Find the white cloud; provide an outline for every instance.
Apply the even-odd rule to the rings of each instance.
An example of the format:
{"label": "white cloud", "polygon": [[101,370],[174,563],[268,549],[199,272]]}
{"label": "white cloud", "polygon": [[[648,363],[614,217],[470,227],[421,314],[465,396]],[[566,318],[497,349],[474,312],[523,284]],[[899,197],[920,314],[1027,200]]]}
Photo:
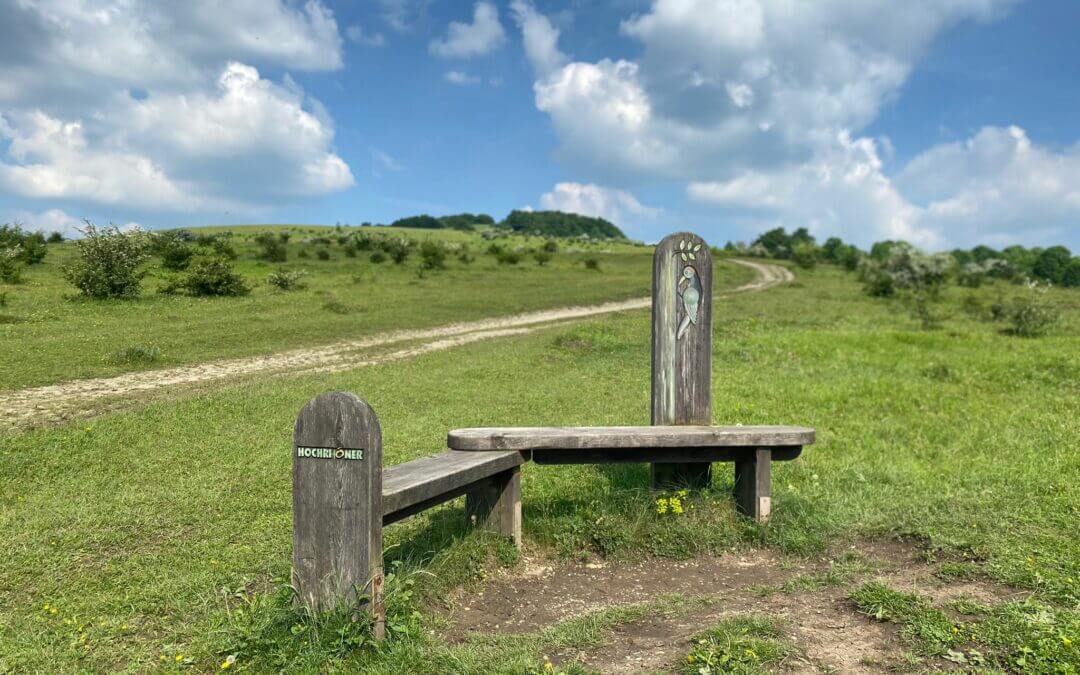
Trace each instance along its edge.
{"label": "white cloud", "polygon": [[452,22],[448,26],[446,38],[430,41],[429,50],[432,54],[445,58],[467,58],[486,54],[494,50],[505,41],[505,33],[499,19],[498,10],[494,4],[483,0],[475,4],[472,24]]}
{"label": "white cloud", "polygon": [[573,182],[562,182],[555,185],[553,190],[542,195],[540,199],[542,209],[561,211],[606,219],[622,227],[632,228],[643,220],[653,219],[660,213],[659,209],[652,208],[642,204],[630,193],[593,184],[584,184]]}
{"label": "white cloud", "polygon": [[537,12],[530,0],[513,0],[510,6],[516,22],[521,29],[525,53],[537,76],[544,76],[561,67],[568,61],[567,57],[559,50],[558,43],[560,32],[547,17]]}
{"label": "white cloud", "polygon": [[39,213],[24,211],[18,211],[10,221],[21,223],[26,230],[49,233],[54,232],[60,232],[66,238],[71,238],[79,235],[79,229],[85,225],[82,220],[74,217],[59,209],[49,209]]}
{"label": "white cloud", "polygon": [[0,137],[9,140],[6,156],[0,158],[0,190],[23,197],[105,204],[148,210],[187,211],[249,211],[291,198],[345,189],[354,183],[349,166],[333,151],[334,124],[321,104],[306,95],[287,73],[278,83],[260,77],[257,64],[303,70],[332,70],[342,67],[342,40],[332,13],[320,1],[252,0],[222,4],[205,0],[157,4],[24,0],[0,8],[0,37],[11,55],[0,72]]}
{"label": "white cloud", "polygon": [[903,238],[925,246],[969,245],[976,240],[1037,242],[1076,233],[1079,149],[1057,152],[1033,146],[1021,130],[985,129],[967,142],[932,148],[893,178],[885,164],[894,153],[887,138],[872,139],[859,136],[898,92],[933,40],[961,22],[995,20],[1019,0],[914,0],[910,2],[827,0],[802,4],[783,0],[654,0],[648,10],[621,23],[621,32],[644,46],[639,59],[571,60],[559,49],[559,30],[526,0],[511,3],[535,77],[536,108],[548,114],[560,143],[559,157],[612,186],[650,181],[684,181],[691,200],[719,207],[724,214],[770,225],[808,226],[822,235],[841,234],[865,244],[884,237]]}
{"label": "white cloud", "polygon": [[318,109],[306,110],[304,93],[288,79],[282,86],[261,78],[254,67],[231,62],[220,73],[215,91],[210,93],[160,94],[151,91],[146,98],[117,97],[108,108],[85,119],[61,120],[40,110],[6,115],[0,133],[9,139],[8,161],[0,161],[0,187],[26,197],[74,199],[152,209],[188,211],[226,209],[250,210],[263,201],[342,190],[355,182],[347,164],[330,149],[334,128]]}
{"label": "white cloud", "polygon": [[350,25],[346,30],[346,36],[351,42],[365,46],[374,47],[383,47],[386,43],[384,36],[380,33],[367,33],[361,25]]}
{"label": "white cloud", "polygon": [[759,221],[795,227],[805,226],[822,235],[838,234],[864,245],[881,238],[903,239],[933,249],[982,243],[1000,246],[1016,243],[1051,245],[1076,236],[1080,215],[1080,145],[1058,153],[1034,145],[1021,128],[985,127],[967,141],[938,145],[913,158],[894,179],[885,175],[875,141],[840,136],[832,153],[821,152],[814,160],[769,171],[747,171],[728,181],[693,182],[687,187],[688,196],[697,201],[757,214]]}
{"label": "white cloud", "polygon": [[461,86],[469,86],[479,84],[481,80],[478,76],[471,75],[465,72],[456,70],[446,71],[444,75],[445,80],[453,84]]}

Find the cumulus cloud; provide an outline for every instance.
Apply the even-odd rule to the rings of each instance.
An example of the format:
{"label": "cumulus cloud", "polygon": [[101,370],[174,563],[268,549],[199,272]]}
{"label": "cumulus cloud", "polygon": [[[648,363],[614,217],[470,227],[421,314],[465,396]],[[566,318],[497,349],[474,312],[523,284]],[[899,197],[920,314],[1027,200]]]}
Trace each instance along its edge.
{"label": "cumulus cloud", "polygon": [[0,8],[0,40],[11,57],[0,72],[0,138],[7,141],[6,156],[0,158],[0,190],[22,197],[71,200],[149,210],[188,211],[248,211],[285,199],[345,189],[355,183],[349,167],[333,150],[334,125],[322,105],[308,96],[286,73],[278,83],[259,76],[258,63],[301,70],[332,70],[342,67],[341,40],[333,14],[319,0],[216,3],[206,1],[154,4],[27,0]]}
{"label": "cumulus cloud", "polygon": [[641,203],[631,194],[625,191],[603,187],[595,184],[584,184],[573,182],[562,182],[555,185],[553,190],[542,195],[540,199],[541,208],[548,210],[555,210],[595,217],[603,218],[621,226],[632,228],[644,220],[653,219],[660,213],[659,209],[649,207]]}
{"label": "cumulus cloud", "polygon": [[494,4],[482,0],[474,6],[473,23],[452,22],[448,25],[446,38],[432,40],[429,45],[429,50],[432,54],[445,58],[467,58],[486,54],[494,50],[505,41],[505,32],[499,19],[498,10]]}
{"label": "cumulus cloud", "polygon": [[809,226],[821,234],[842,234],[864,244],[883,237],[903,238],[931,248],[985,241],[1038,241],[1065,236],[1077,221],[1077,148],[1058,152],[1034,146],[1021,129],[986,128],[965,142],[931,148],[898,172],[885,166],[892,154],[888,139],[859,136],[898,92],[933,40],[960,22],[995,20],[1017,0],[917,0],[910,2],[826,0],[795,4],[784,0],[654,0],[648,10],[623,21],[619,30],[642,45],[641,57],[584,61],[569,58],[559,49],[559,30],[527,0],[515,0],[511,6],[535,74],[535,106],[549,116],[560,143],[560,157],[612,185],[657,181],[684,182],[690,199],[762,225]]}
{"label": "cumulus cloud", "polygon": [[97,115],[82,119],[61,120],[40,110],[4,115],[0,133],[9,140],[7,161],[0,161],[0,185],[7,191],[27,197],[76,199],[144,208],[183,211],[229,209],[251,210],[256,202],[290,196],[320,194],[350,187],[355,182],[347,164],[330,149],[334,128],[318,107],[306,109],[304,94],[291,80],[280,86],[260,77],[255,67],[231,62],[220,72],[215,92],[179,94],[150,92],[145,98],[119,97]]}
{"label": "cumulus cloud", "polygon": [[481,80],[479,76],[471,75],[463,71],[451,70],[444,73],[444,78],[446,81],[459,86],[469,86],[479,84]]}
{"label": "cumulus cloud", "polygon": [[1022,128],[985,127],[966,141],[938,145],[914,157],[893,179],[884,173],[878,146],[873,140],[843,135],[837,139],[836,151],[807,162],[768,171],[747,171],[728,181],[690,182],[686,192],[697,201],[760,215],[761,220],[794,227],[805,226],[822,235],[838,234],[864,245],[882,237],[905,240],[933,249],[982,243],[1001,246],[1019,242],[1047,245],[1075,238],[1080,215],[1080,145],[1057,153],[1032,143]]}

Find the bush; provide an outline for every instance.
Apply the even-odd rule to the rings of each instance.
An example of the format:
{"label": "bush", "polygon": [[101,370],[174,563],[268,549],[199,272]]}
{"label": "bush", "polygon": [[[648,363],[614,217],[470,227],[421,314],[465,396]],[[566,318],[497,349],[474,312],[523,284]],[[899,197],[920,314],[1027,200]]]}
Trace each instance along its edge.
{"label": "bush", "polygon": [[792,250],[791,257],[792,261],[800,267],[804,269],[812,269],[816,266],[818,259],[819,251],[817,247],[810,243],[799,243],[794,246]]}
{"label": "bush", "polygon": [[29,233],[23,230],[19,223],[0,225],[0,249],[16,249],[19,260],[28,266],[41,263],[47,254],[46,239],[41,233]]}
{"label": "bush", "polygon": [[257,255],[257,258],[269,262],[276,262],[278,263],[287,261],[287,249],[285,243],[288,239],[288,233],[282,232],[276,237],[269,233],[260,234],[255,238],[255,242],[261,249]]}
{"label": "bush", "polygon": [[559,248],[558,243],[552,239],[547,239],[544,243],[541,250],[548,253],[553,254],[557,253]]}
{"label": "bush", "polygon": [[137,230],[125,233],[114,225],[101,229],[96,228],[90,221],[85,221],[85,229],[81,230],[83,238],[76,242],[77,257],[62,269],[63,276],[86,296],[97,299],[135,297],[139,294],[141,277],[139,266],[149,257],[149,244],[146,234]]}
{"label": "bush", "polygon": [[986,279],[986,272],[980,263],[969,262],[962,265],[959,269],[957,275],[957,283],[961,286],[969,288],[979,288]]}
{"label": "bush", "polygon": [[191,259],[196,254],[195,249],[187,244],[182,231],[175,231],[152,235],[152,251],[161,258],[163,267],[168,270],[179,271],[186,269]]}
{"label": "bush", "polygon": [[553,257],[552,253],[543,249],[540,249],[533,252],[533,257],[539,266],[543,266],[547,264]]}
{"label": "bush", "polygon": [[381,243],[382,249],[386,252],[394,263],[399,265],[404,263],[412,252],[413,242],[406,238],[395,238],[382,241]]}
{"label": "bush", "polygon": [[1075,288],[1080,286],[1080,257],[1073,257],[1066,267],[1061,283],[1062,286]]}
{"label": "bush", "polygon": [[64,237],[62,233],[53,231],[48,237],[46,242],[49,244],[56,244],[64,242]]}
{"label": "bush", "polygon": [[22,265],[21,254],[21,249],[16,247],[10,247],[6,248],[0,248],[0,282],[15,284],[21,282],[21,269]]}
{"label": "bush", "polygon": [[284,269],[281,269],[268,275],[265,281],[270,285],[284,291],[304,289],[306,286],[302,279],[306,276],[306,272],[302,270],[289,271]]}
{"label": "bush", "polygon": [[1014,335],[1022,337],[1038,337],[1043,335],[1058,321],[1058,312],[1054,307],[1045,301],[1044,296],[1048,288],[1040,286],[1036,283],[1032,283],[1025,294],[1015,300],[1009,315],[1011,325],[1010,332]]}
{"label": "bush", "polygon": [[386,261],[387,257],[385,253],[381,250],[376,250],[372,252],[370,257],[370,261],[375,264],[380,264]]}
{"label": "bush", "polygon": [[231,262],[224,258],[213,256],[198,256],[191,261],[185,274],[175,283],[165,288],[166,292],[180,289],[193,296],[242,296],[250,292],[250,288],[242,277],[233,268]]}
{"label": "bush", "polygon": [[599,259],[593,256],[591,256],[584,259],[584,265],[586,269],[600,271],[600,263]]}
{"label": "bush", "polygon": [[197,245],[201,247],[207,247],[211,249],[214,255],[231,260],[236,260],[238,255],[235,249],[229,241],[224,237],[217,235],[200,235],[196,240]]}
{"label": "bush", "polygon": [[316,257],[321,261],[329,261],[331,258],[330,252],[325,249],[320,249],[316,251]]}
{"label": "bush", "polygon": [[445,247],[437,242],[427,240],[422,243],[420,247],[421,264],[420,266],[422,270],[434,270],[445,268],[446,251]]}
{"label": "bush", "polygon": [[516,265],[522,260],[522,254],[517,251],[506,249],[501,249],[496,258],[499,264]]}
{"label": "bush", "polygon": [[475,259],[467,245],[463,245],[459,251],[457,255],[458,261],[464,265],[468,265],[472,263]]}
{"label": "bush", "polygon": [[931,300],[937,298],[953,263],[952,257],[947,254],[926,255],[910,245],[902,243],[891,243],[887,259],[881,260],[872,257],[863,261],[859,270],[866,292],[874,297],[889,297],[902,290],[922,295]]}

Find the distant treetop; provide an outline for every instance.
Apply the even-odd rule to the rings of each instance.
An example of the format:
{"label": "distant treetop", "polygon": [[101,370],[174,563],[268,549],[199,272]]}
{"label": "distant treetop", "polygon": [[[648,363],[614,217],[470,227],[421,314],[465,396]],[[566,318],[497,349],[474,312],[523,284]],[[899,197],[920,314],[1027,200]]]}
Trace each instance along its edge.
{"label": "distant treetop", "polygon": [[425,214],[398,219],[391,223],[390,227],[400,227],[426,229],[443,229],[472,230],[477,225],[494,225],[495,221],[490,215],[482,214],[461,213],[461,214],[443,216],[438,218]]}
{"label": "distant treetop", "polygon": [[597,239],[626,239],[625,234],[617,227],[605,219],[555,211],[529,211],[513,210],[498,226],[516,232],[554,237],[569,237],[585,235]]}

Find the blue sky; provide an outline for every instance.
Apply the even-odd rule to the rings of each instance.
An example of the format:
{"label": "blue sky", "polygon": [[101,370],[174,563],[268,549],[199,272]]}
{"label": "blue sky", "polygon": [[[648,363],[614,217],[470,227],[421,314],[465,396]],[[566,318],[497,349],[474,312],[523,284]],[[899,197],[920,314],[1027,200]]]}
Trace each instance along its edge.
{"label": "blue sky", "polygon": [[612,0],[605,2],[380,0],[358,3],[270,0],[142,4],[30,0],[0,3],[0,218],[70,232],[82,217],[150,228],[248,222],[329,223],[383,222],[418,213],[488,212],[499,219],[513,208],[554,208],[610,218],[635,238],[653,241],[676,229],[693,229],[712,241],[749,240],[769,226],[808,227],[821,238],[837,235],[864,246],[883,238],[904,238],[930,249],[1007,244],[1080,246],[1080,43],[1080,4],[1072,0],[822,0],[807,4],[772,0]]}

